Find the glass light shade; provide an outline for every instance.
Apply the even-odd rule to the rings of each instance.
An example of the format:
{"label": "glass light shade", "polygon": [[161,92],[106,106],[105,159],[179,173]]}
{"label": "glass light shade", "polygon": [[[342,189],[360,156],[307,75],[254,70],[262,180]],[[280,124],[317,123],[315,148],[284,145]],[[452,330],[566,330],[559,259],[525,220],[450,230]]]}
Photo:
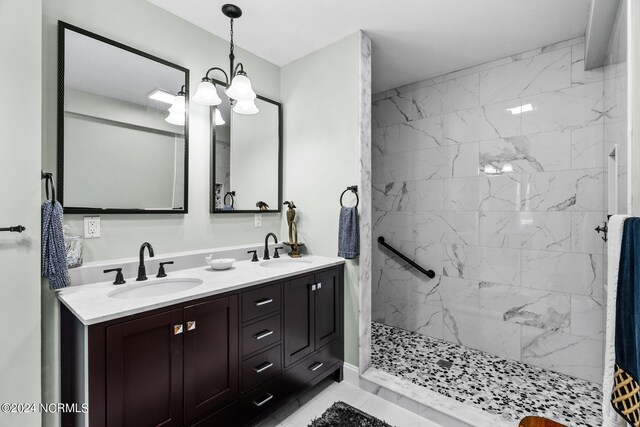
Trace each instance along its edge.
{"label": "glass light shade", "polygon": [[255,104],[255,101],[252,99],[246,100],[237,101],[233,109],[234,112],[239,114],[248,115],[256,114],[260,111]]}
{"label": "glass light shade", "polygon": [[221,114],[219,109],[216,109],[215,114],[215,119],[214,121],[216,126],[223,125],[226,123]]}
{"label": "glass light shade", "polygon": [[256,95],[252,88],[251,82],[246,75],[238,74],[233,79],[229,88],[225,90],[225,93],[232,99],[240,101],[251,100],[255,99]]}
{"label": "glass light shade", "polygon": [[185,122],[185,114],[186,110],[185,101],[185,95],[177,95],[173,104],[169,109],[169,115],[164,119],[169,123],[180,126],[184,126]]}
{"label": "glass light shade", "polygon": [[165,119],[165,121],[171,124],[179,126],[184,126],[185,122],[185,117],[184,113],[180,114],[174,112],[170,112],[170,113]]}
{"label": "glass light shade", "polygon": [[216,86],[210,81],[203,80],[199,84],[196,91],[195,95],[193,97],[193,101],[201,105],[215,106],[220,104],[222,101],[217,92]]}

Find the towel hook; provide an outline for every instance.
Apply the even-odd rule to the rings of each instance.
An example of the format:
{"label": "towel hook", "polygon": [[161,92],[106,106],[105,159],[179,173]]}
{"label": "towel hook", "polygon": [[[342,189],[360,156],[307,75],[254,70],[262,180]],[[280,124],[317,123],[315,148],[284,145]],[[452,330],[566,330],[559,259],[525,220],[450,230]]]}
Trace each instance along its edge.
{"label": "towel hook", "polygon": [[223,202],[226,206],[227,204],[227,196],[230,196],[231,198],[231,204],[228,206],[234,207],[234,197],[236,193],[235,191],[230,191],[226,193],[223,199]]}
{"label": "towel hook", "polygon": [[344,194],[348,191],[350,191],[354,193],[356,197],[356,203],[355,207],[357,208],[359,204],[358,187],[357,185],[353,185],[346,188],[342,193],[340,197],[340,204],[343,208],[343,198]]}
{"label": "towel hook", "polygon": [[[41,171],[41,179],[45,179],[45,187],[46,197],[52,201],[56,200],[55,190],[55,186],[54,186],[52,173],[45,172]],[[49,186],[51,189],[51,199],[50,197]]]}

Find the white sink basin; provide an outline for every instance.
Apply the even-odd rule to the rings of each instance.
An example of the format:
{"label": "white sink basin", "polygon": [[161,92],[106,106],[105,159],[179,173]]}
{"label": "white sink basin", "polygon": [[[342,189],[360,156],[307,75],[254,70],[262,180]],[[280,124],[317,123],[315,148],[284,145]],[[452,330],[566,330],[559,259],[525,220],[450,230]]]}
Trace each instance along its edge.
{"label": "white sink basin", "polygon": [[295,259],[289,258],[291,259],[275,259],[264,261],[259,264],[261,267],[270,268],[295,268],[297,267],[311,264],[311,261],[302,259]]}
{"label": "white sink basin", "polygon": [[123,286],[109,293],[107,297],[114,298],[129,299],[155,297],[176,293],[194,288],[202,284],[203,280],[198,279],[182,278],[172,279],[162,279],[146,282],[135,283]]}

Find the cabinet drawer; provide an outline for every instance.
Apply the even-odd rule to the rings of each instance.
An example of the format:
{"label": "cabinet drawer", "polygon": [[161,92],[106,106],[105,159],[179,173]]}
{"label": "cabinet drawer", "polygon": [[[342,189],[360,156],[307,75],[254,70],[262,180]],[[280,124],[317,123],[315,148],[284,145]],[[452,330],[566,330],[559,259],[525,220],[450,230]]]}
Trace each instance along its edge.
{"label": "cabinet drawer", "polygon": [[260,321],[243,327],[243,335],[242,339],[243,347],[243,356],[245,356],[267,347],[280,341],[281,337],[281,319],[280,314],[276,315]]}
{"label": "cabinet drawer", "polygon": [[263,287],[259,289],[248,291],[242,293],[242,319],[244,322],[279,311],[281,308],[281,284],[279,284]]}
{"label": "cabinet drawer", "polygon": [[264,382],[275,375],[281,373],[281,345],[262,352],[257,355],[250,358],[243,362],[242,367],[242,391],[248,390],[259,384]]}
{"label": "cabinet drawer", "polygon": [[287,390],[292,391],[296,391],[304,387],[310,381],[324,372],[341,359],[340,350],[340,342],[336,341],[331,345],[321,350],[314,353],[292,368],[285,373],[285,379],[287,386]]}
{"label": "cabinet drawer", "polygon": [[282,376],[280,375],[249,393],[243,396],[241,403],[241,416],[244,422],[250,421],[260,415],[273,409],[282,399]]}

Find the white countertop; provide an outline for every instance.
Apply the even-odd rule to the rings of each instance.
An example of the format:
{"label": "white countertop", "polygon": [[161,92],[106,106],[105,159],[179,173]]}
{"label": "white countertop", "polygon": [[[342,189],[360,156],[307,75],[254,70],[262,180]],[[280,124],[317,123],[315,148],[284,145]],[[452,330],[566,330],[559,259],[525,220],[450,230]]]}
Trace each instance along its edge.
{"label": "white countertop", "polygon": [[[151,310],[269,282],[304,273],[342,264],[346,261],[342,258],[324,257],[310,255],[300,258],[300,263],[280,268],[268,268],[260,266],[260,262],[237,261],[230,270],[215,271],[208,266],[176,271],[168,270],[166,279],[201,279],[203,283],[193,288],[166,295],[140,298],[113,298],[108,295],[116,290],[149,284],[157,279],[153,275],[149,275],[149,281],[137,282],[134,277],[125,278],[127,283],[123,285],[113,285],[113,278],[109,281],[65,288],[57,292],[58,299],[85,325],[91,325]],[[281,260],[297,261],[285,256]]]}

